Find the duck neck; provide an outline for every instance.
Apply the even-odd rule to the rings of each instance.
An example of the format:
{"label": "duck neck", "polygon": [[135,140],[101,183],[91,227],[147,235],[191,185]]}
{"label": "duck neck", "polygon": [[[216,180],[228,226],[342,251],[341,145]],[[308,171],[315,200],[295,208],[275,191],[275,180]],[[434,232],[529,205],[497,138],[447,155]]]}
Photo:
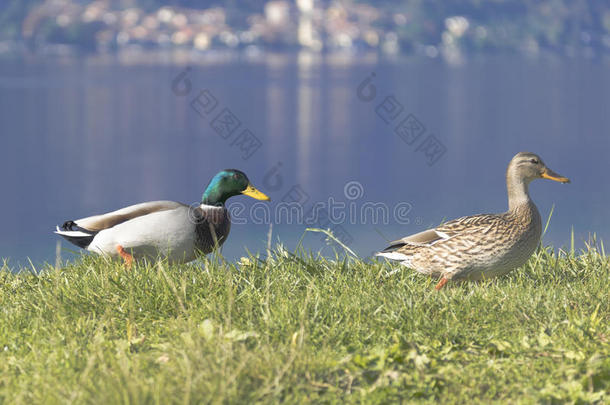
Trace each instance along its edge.
{"label": "duck neck", "polygon": [[508,199],[509,211],[513,211],[520,207],[524,205],[528,205],[532,202],[529,193],[529,182],[526,182],[524,179],[509,172],[507,175],[507,183]]}
{"label": "duck neck", "polygon": [[228,198],[226,194],[221,192],[217,187],[208,187],[204,193],[202,197],[201,204],[213,206],[223,206]]}

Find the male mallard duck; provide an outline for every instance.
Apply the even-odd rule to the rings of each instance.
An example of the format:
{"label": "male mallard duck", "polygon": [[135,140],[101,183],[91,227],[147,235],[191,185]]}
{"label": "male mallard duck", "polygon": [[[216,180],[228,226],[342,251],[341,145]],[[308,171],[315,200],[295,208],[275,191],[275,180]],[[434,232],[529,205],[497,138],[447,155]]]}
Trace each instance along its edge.
{"label": "male mallard duck", "polygon": [[546,167],[540,157],[532,153],[520,152],[509,163],[506,175],[509,208],[507,212],[499,214],[485,214],[463,217],[447,222],[437,227],[392,242],[390,246],[376,255],[399,261],[404,265],[421,273],[442,278],[436,286],[438,291],[450,280],[476,280],[500,276],[525,263],[535,250],[541,238],[541,217],[528,192],[529,183],[536,178],[544,178],[568,184],[570,179],[559,175]]}
{"label": "male mallard duck", "polygon": [[211,252],[216,245],[221,246],[228,236],[230,228],[230,220],[228,212],[224,204],[228,198],[241,194],[260,200],[270,200],[267,196],[251,185],[246,175],[239,170],[229,169],[220,172],[211,180],[202,197],[201,205],[189,206],[181,203],[169,201],[160,201],[148,202],[130,206],[116,211],[64,223],[61,228],[57,227],[55,232],[81,248],[100,254],[111,256],[121,255],[129,267],[134,259],[145,257],[156,259],[159,255],[167,257],[170,262],[186,262],[194,260],[199,252],[206,254]]}

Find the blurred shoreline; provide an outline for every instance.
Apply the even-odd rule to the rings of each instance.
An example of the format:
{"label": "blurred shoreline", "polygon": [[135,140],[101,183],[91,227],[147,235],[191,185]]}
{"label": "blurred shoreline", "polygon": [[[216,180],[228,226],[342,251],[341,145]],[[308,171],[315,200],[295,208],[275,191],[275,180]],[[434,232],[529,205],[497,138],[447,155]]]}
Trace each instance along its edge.
{"label": "blurred shoreline", "polygon": [[610,55],[576,55],[568,56],[551,52],[541,52],[533,55],[504,51],[493,52],[482,54],[460,55],[459,59],[431,57],[419,54],[385,54],[370,50],[341,50],[322,52],[317,52],[305,49],[279,50],[267,50],[263,48],[251,49],[219,49],[200,51],[179,48],[163,49],[143,49],[136,46],[123,49],[110,53],[95,53],[83,52],[76,48],[68,45],[50,45],[42,52],[33,52],[18,44],[7,44],[0,41],[0,63],[12,62],[29,63],[83,63],[95,65],[130,65],[205,66],[239,62],[250,64],[263,64],[272,65],[295,64],[302,66],[325,64],[331,66],[372,66],[382,63],[404,63],[434,62],[458,67],[483,61],[515,59],[534,62],[558,62],[586,60],[606,65],[610,63]]}
{"label": "blurred shoreline", "polygon": [[424,4],[408,1],[399,1],[380,4],[371,1],[257,0],[241,5],[222,0],[207,7],[185,0],[176,0],[171,7],[159,1],[134,1],[127,3],[110,0],[7,0],[8,5],[0,6],[0,59],[36,55],[56,57],[72,57],[86,55],[118,55],[122,59],[165,62],[169,59],[210,60],[238,55],[253,61],[268,54],[301,53],[360,57],[373,54],[380,58],[410,57],[439,58],[450,64],[459,64],[476,55],[491,54],[512,54],[530,57],[552,54],[570,57],[599,58],[610,57],[610,7],[594,0],[564,1],[543,0],[534,4],[499,0],[491,4],[467,1],[459,4],[435,1]]}

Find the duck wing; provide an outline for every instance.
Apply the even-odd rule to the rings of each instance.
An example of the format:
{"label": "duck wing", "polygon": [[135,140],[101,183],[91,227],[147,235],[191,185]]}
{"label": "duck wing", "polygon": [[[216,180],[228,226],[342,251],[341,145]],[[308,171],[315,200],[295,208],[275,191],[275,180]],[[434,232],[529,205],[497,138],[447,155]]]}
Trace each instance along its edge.
{"label": "duck wing", "polygon": [[460,236],[465,236],[472,233],[481,234],[485,234],[500,223],[505,221],[502,215],[490,214],[483,214],[479,215],[461,217],[451,221],[442,224],[435,228],[429,229],[403,238],[395,241],[391,242],[389,246],[379,253],[386,253],[395,251],[406,246],[418,247],[429,246],[445,242]]}
{"label": "duck wing", "polygon": [[109,213],[92,216],[76,220],[65,221],[61,227],[56,227],[56,233],[82,248],[86,248],[91,242],[97,233],[103,230],[111,228],[117,225],[135,218],[162,211],[171,210],[181,207],[188,207],[184,204],[171,201],[152,201],[138,204],[123,208]]}

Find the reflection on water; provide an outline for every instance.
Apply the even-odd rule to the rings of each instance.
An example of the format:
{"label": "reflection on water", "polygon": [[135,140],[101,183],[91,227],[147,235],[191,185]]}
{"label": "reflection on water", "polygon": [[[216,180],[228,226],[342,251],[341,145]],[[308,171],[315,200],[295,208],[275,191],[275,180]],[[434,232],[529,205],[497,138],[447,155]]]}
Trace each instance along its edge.
{"label": "reflection on water", "polygon": [[[596,60],[531,60],[499,57],[472,61],[454,68],[433,60],[382,61],[302,55],[270,55],[264,60],[249,62],[236,59],[193,65],[189,75],[192,91],[184,97],[172,93],[172,81],[185,66],[123,64],[92,60],[0,63],[0,170],[3,188],[3,226],[0,231],[1,257],[10,257],[13,264],[25,262],[25,258],[54,261],[55,241],[53,227],[61,222],[147,200],[170,199],[189,203],[198,201],[209,179],[220,169],[232,167],[244,170],[254,183],[273,198],[272,204],[299,199],[308,210],[318,201],[383,202],[392,207],[404,201],[412,206],[409,224],[363,224],[348,219],[340,225],[357,254],[367,256],[390,240],[462,215],[506,210],[504,172],[511,157],[521,149],[539,153],[550,167],[574,181],[567,186],[545,181],[533,182],[531,192],[544,217],[556,205],[545,242],[559,246],[569,244],[572,225],[578,240],[586,239],[591,231],[607,239],[610,220],[607,211],[610,194],[604,175],[609,172],[610,82],[608,66]],[[190,106],[193,99],[205,88],[240,121],[239,131],[247,128],[262,143],[247,161],[234,136],[223,138],[210,126],[215,113],[203,118]],[[248,223],[234,226],[223,252],[233,260],[248,251],[264,251],[269,225]],[[395,133],[397,123],[411,113],[426,133],[411,145]],[[272,235],[293,249],[308,225],[274,224]],[[416,145],[431,134],[446,148],[446,153],[431,166]],[[357,85],[373,72],[376,98],[368,103],[356,96]],[[362,185],[362,196],[348,201],[343,187],[352,180]],[[306,248],[321,249],[320,235],[307,235],[303,242]],[[379,105],[390,96],[401,117],[385,122],[398,112]],[[242,196],[235,199],[248,208],[253,202]]]}

